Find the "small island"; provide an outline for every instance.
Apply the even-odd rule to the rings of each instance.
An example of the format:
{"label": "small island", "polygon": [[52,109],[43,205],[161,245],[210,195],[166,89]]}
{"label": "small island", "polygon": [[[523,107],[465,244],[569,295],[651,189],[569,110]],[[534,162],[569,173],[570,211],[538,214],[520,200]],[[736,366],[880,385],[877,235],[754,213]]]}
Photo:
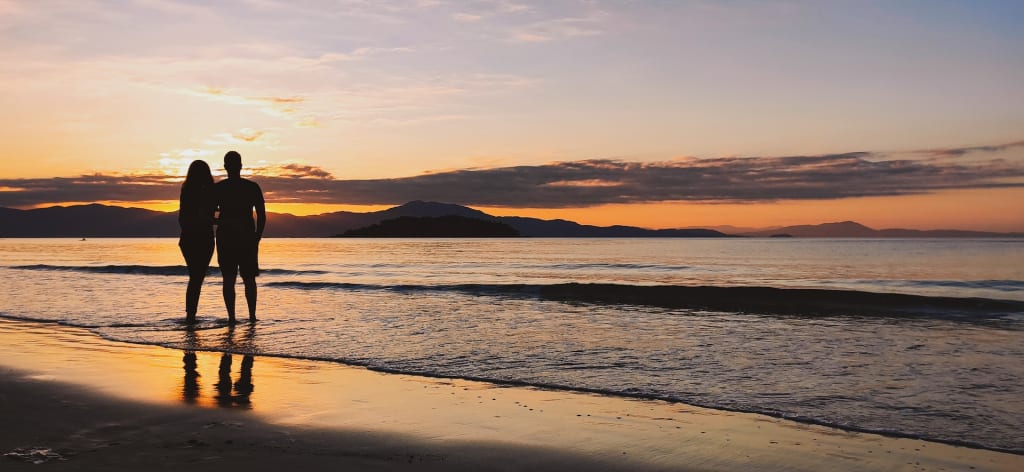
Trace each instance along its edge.
{"label": "small island", "polygon": [[520,236],[519,232],[509,225],[499,222],[453,215],[437,217],[402,217],[385,220],[373,225],[346,231],[336,237],[404,238],[429,238],[433,237],[442,238],[465,238],[516,237]]}

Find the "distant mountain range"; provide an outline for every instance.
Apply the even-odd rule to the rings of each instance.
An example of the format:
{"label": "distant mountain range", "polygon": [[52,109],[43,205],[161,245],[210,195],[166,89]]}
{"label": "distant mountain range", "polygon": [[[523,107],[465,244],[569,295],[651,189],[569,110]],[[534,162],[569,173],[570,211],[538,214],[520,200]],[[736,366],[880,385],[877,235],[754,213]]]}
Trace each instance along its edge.
{"label": "distant mountain range", "polygon": [[791,226],[770,229],[744,232],[738,235],[753,237],[772,237],[785,236],[805,238],[908,238],[931,237],[951,238],[964,237],[1024,237],[1024,233],[1000,233],[958,230],[874,229],[852,221],[844,221],[844,222]]}
{"label": "distant mountain range", "polygon": [[[503,223],[515,229],[522,237],[725,237],[734,236],[720,231],[698,228],[654,230],[629,226],[591,226],[565,220],[546,220],[524,217],[498,217],[461,205],[431,202],[414,201],[385,210],[363,213],[345,211],[307,216],[272,213],[268,215],[267,237],[328,237],[402,217],[439,217],[451,215]],[[0,207],[0,237],[175,237],[179,233],[176,212],[161,212],[142,209],[91,204],[84,205],[23,210]],[[1024,233],[994,233],[952,230],[925,231],[897,229],[875,230],[853,222],[784,227],[761,231],[747,231],[736,236],[764,237],[782,235],[797,237],[1024,237]]]}
{"label": "distant mountain range", "polygon": [[[360,213],[343,211],[309,216],[269,213],[266,237],[331,237],[353,229],[362,228],[403,217],[441,217],[450,215],[502,223],[512,227],[523,237],[728,237],[723,232],[701,229],[679,229],[655,230],[626,226],[599,227],[562,220],[546,220],[522,217],[496,217],[474,209],[459,205],[433,202],[414,201],[382,211]],[[0,208],[0,237],[173,237],[179,234],[176,212],[161,212],[142,209],[90,204],[84,205],[26,210]]]}

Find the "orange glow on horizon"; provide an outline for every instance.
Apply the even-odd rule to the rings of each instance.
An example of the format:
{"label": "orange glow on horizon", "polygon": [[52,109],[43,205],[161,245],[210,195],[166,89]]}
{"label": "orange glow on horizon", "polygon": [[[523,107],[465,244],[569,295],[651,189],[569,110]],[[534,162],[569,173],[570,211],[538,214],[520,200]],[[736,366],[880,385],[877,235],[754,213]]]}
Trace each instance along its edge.
{"label": "orange glow on horizon", "polygon": [[956,229],[1001,232],[1024,232],[1024,188],[947,191],[933,194],[883,197],[867,197],[836,200],[811,200],[756,203],[729,203],[719,204],[680,202],[676,203],[619,204],[579,208],[554,209],[474,207],[495,216],[528,216],[546,219],[564,219],[597,226],[624,225],[644,227],[653,229],[728,226],[758,228],[816,224],[852,220],[876,229],[898,228],[909,229]]}
{"label": "orange glow on horizon", "polygon": [[[955,229],[1002,232],[1024,232],[1024,189],[985,189],[953,191],[934,194],[892,197],[872,197],[825,201],[813,200],[739,204],[675,203],[619,204],[579,208],[519,208],[472,206],[476,209],[495,216],[520,216],[547,219],[563,219],[596,226],[625,225],[656,229],[673,228],[731,226],[746,228],[761,228],[824,223],[852,220],[876,229],[896,228],[915,229]],[[362,213],[385,210],[396,205],[364,205],[267,203],[268,212],[305,216],[342,211]],[[94,203],[169,212],[177,211],[178,201],[128,202],[105,201],[101,202],[69,202],[43,205],[39,207],[80,205]]]}

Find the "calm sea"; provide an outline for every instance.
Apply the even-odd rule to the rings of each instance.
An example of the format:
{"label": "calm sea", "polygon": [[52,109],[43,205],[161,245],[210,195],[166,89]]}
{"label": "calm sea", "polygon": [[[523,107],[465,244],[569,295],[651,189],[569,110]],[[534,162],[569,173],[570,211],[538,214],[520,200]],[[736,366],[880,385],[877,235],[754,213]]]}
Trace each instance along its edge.
{"label": "calm sea", "polygon": [[[239,341],[225,325],[216,270],[203,288],[198,329],[188,331],[180,322],[184,316],[185,269],[174,239],[0,239],[0,316],[10,319],[80,326],[108,339],[192,350],[222,351],[315,359],[361,365],[382,370],[672,400],[709,407],[762,413],[815,423],[1024,453],[1024,239],[807,240],[803,239],[599,239],[419,240],[331,239],[265,240],[261,251],[260,320],[252,334]],[[872,292],[907,296],[876,297]]]}

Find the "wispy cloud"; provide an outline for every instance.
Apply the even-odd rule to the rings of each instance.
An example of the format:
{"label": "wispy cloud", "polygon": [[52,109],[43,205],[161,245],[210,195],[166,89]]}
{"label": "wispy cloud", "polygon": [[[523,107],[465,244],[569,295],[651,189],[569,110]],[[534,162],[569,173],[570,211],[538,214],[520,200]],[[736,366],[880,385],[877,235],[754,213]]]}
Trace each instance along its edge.
{"label": "wispy cloud", "polygon": [[1006,151],[1018,147],[1024,147],[1024,141],[1016,141],[1008,143],[995,145],[972,146],[968,147],[950,148],[939,148],[916,151],[913,153],[928,155],[938,157],[956,157],[974,153],[994,153]]}
{"label": "wispy cloud", "polygon": [[91,202],[100,201],[137,202],[174,200],[178,197],[176,188],[178,184],[172,183],[166,175],[111,175],[95,174],[69,178],[29,179],[14,179],[1,181],[13,184],[0,183],[0,188],[7,188],[0,192],[0,206],[15,207],[32,206],[46,204],[57,204],[65,202]]}
{"label": "wispy cloud", "polygon": [[[216,148],[222,148],[226,146],[254,144],[259,144],[270,149],[276,142],[276,133],[270,130],[264,129],[256,129],[247,127],[233,131],[216,133],[201,141],[203,147]],[[164,154],[171,155],[181,155],[181,150],[176,150]],[[213,151],[205,150],[208,153],[212,155]]]}
{"label": "wispy cloud", "polygon": [[242,105],[252,105],[263,106],[264,111],[273,115],[291,115],[295,113],[295,105],[307,101],[303,98],[299,97],[252,96],[236,95],[221,93],[216,95],[208,94],[215,100],[227,103]]}
{"label": "wispy cloud", "polygon": [[511,40],[519,42],[545,42],[562,39],[600,35],[604,33],[603,24],[609,17],[608,13],[597,11],[586,16],[549,19],[534,22],[521,27],[513,31]]}
{"label": "wispy cloud", "polygon": [[[212,163],[212,151],[195,149],[178,151],[174,156],[167,155],[160,160],[158,168],[130,174],[98,173],[69,177],[18,179],[0,179],[0,206],[11,207],[25,207],[68,202],[89,202],[104,201],[130,203],[174,200],[178,198],[183,174],[193,159],[202,158]],[[302,195],[310,188],[320,187],[323,182],[336,182],[330,173],[321,168],[300,163],[283,163],[269,165],[258,163],[246,168],[244,173],[252,175],[262,184],[270,184],[269,197],[279,192],[274,189],[278,187],[293,190],[297,195],[281,194],[282,201],[295,201],[298,195]],[[305,181],[307,185],[296,185]]]}
{"label": "wispy cloud", "polygon": [[232,137],[244,142],[253,142],[259,139],[266,134],[266,132],[257,130],[243,129],[236,133],[232,133]]}
{"label": "wispy cloud", "polygon": [[874,160],[865,152],[832,155],[753,158],[687,159],[677,161],[646,163],[609,160],[593,160],[491,169],[451,171],[405,178],[340,182],[330,195],[339,201],[368,204],[399,203],[415,199],[425,199],[491,206],[551,208],[589,206],[613,203],[641,203],[683,201],[706,202],[761,202],[781,200],[825,200],[871,196],[909,195],[954,189],[1024,186],[1024,165],[997,160],[969,165],[945,165],[913,160]]}
{"label": "wispy cloud", "polygon": [[451,16],[456,21],[470,23],[480,21],[485,17],[482,15],[466,13],[456,13]]}
{"label": "wispy cloud", "polygon": [[[856,152],[813,156],[763,157],[687,158],[661,162],[635,162],[601,159],[487,169],[464,169],[397,178],[364,180],[340,180],[324,169],[312,165],[291,163],[253,168],[271,203],[395,204],[421,199],[490,206],[552,208],[582,207],[616,203],[640,203],[685,201],[750,203],[783,200],[829,200],[860,197],[920,194],[955,189],[1024,187],[1024,162],[1001,159],[974,160],[969,163],[952,163],[926,159],[890,159],[880,154]],[[24,206],[65,201],[144,201],[174,198],[178,182],[163,175],[93,175],[72,178],[0,180],[0,206]],[[985,153],[990,146],[977,146],[964,153]]]}
{"label": "wispy cloud", "polygon": [[242,94],[237,94],[221,88],[211,87],[204,87],[197,89],[186,89],[179,92],[218,102],[236,105],[259,106],[264,113],[272,116],[289,118],[297,113],[295,106],[306,102],[305,97],[293,96],[249,96]]}
{"label": "wispy cloud", "polygon": [[309,178],[332,179],[333,175],[329,172],[319,167],[304,164],[292,163],[284,164],[277,167],[277,173],[279,177],[298,178]]}

